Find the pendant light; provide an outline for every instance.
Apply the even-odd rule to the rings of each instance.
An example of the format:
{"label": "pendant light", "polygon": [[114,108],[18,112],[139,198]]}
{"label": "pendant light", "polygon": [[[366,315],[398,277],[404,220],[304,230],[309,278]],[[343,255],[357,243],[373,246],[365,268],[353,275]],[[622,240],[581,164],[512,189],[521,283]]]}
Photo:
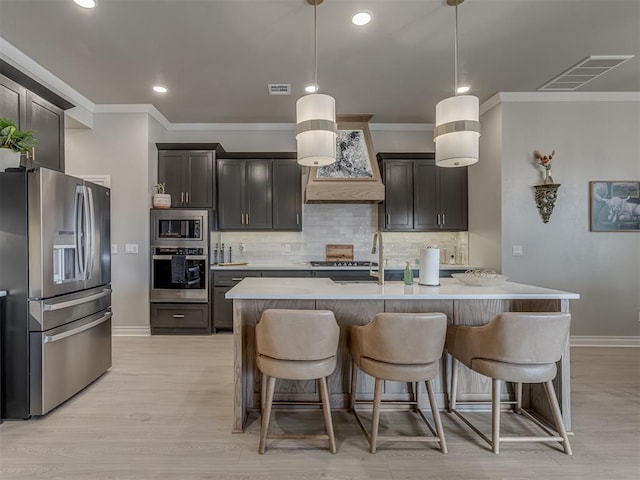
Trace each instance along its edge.
{"label": "pendant light", "polygon": [[436,164],[441,167],[461,167],[471,165],[478,161],[480,128],[479,117],[479,101],[477,97],[470,95],[458,95],[458,5],[465,0],[447,0],[448,6],[455,6],[455,22],[454,61],[455,65],[454,78],[454,88],[455,96],[440,101],[436,106],[436,116],[434,134],[434,138],[436,153]]}
{"label": "pendant light", "polygon": [[318,93],[317,70],[317,23],[316,8],[324,0],[307,0],[307,4],[314,6],[314,80],[315,92],[304,96],[297,100],[296,107],[296,122],[297,158],[300,165],[316,167],[332,164],[336,161],[336,137],[335,104],[334,98],[328,95]]}

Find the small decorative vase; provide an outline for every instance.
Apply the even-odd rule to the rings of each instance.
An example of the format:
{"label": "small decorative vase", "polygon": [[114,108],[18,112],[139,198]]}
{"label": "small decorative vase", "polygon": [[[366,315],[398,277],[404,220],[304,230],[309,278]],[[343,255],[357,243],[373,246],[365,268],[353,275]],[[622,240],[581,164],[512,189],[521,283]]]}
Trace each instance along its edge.
{"label": "small decorative vase", "polygon": [[153,197],[153,207],[156,208],[160,208],[167,209],[171,207],[171,195],[169,194],[154,194]]}
{"label": "small decorative vase", "polygon": [[552,177],[552,174],[551,169],[545,169],[545,171],[544,184],[547,185],[553,184],[555,183]]}
{"label": "small decorative vase", "polygon": [[0,148],[0,171],[4,171],[5,169],[10,168],[20,167],[21,159],[21,153],[12,150],[7,148]]}

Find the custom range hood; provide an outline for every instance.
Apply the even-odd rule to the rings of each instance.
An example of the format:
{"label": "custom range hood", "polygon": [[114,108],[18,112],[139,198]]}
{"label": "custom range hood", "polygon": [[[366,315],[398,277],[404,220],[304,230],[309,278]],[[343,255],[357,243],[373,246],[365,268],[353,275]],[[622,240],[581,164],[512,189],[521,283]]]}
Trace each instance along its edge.
{"label": "custom range hood", "polygon": [[344,114],[336,116],[338,130],[337,134],[336,163],[322,167],[313,167],[309,169],[305,192],[305,203],[378,203],[384,200],[385,192],[372,143],[368,123],[373,115],[367,114]]}

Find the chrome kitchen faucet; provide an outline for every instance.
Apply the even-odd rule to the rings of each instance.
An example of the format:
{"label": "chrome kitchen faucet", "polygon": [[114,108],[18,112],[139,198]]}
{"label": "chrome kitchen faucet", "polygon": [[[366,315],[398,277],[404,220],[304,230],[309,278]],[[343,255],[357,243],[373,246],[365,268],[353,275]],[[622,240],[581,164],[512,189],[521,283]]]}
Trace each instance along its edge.
{"label": "chrome kitchen faucet", "polygon": [[376,270],[373,269],[373,262],[370,263],[370,267],[369,274],[373,277],[378,278],[378,285],[384,285],[384,249],[382,232],[380,231],[374,232],[371,254],[375,255],[377,251],[379,257],[378,262],[378,269]]}

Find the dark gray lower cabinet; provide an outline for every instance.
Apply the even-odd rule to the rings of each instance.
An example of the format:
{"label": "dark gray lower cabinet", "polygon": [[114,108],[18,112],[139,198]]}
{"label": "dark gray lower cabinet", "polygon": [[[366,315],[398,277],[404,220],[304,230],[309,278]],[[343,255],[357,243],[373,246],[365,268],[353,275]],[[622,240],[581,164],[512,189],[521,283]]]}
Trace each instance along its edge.
{"label": "dark gray lower cabinet", "polygon": [[217,270],[212,272],[212,277],[211,285],[213,285],[211,297],[213,302],[212,309],[212,317],[213,333],[217,333],[218,330],[233,330],[233,300],[225,299],[225,294],[238,283],[246,277],[278,277],[282,278],[291,277],[311,277],[311,271],[287,270],[267,270],[263,271],[255,270],[237,270],[221,271]]}
{"label": "dark gray lower cabinet", "polygon": [[151,334],[207,334],[211,333],[209,309],[209,304],[193,303],[150,303]]}

